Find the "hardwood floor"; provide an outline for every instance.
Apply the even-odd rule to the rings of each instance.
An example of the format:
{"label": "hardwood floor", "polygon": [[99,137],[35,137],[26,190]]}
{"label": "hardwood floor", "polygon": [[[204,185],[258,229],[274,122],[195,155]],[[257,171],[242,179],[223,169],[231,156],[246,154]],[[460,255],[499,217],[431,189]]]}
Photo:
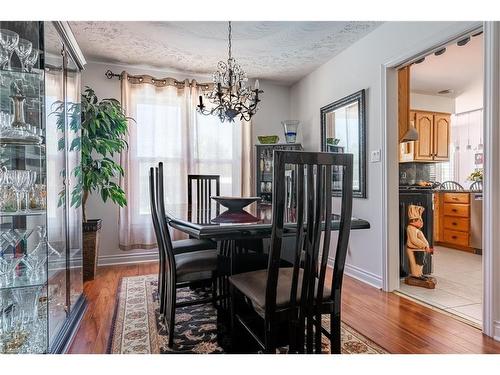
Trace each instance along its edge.
{"label": "hardwood floor", "polygon": [[[391,353],[500,353],[500,343],[485,336],[479,330],[449,316],[421,305],[392,293],[386,293],[349,277],[344,277],[342,312],[344,321],[355,329],[381,346]],[[100,267],[95,280],[85,284],[84,289],[89,305],[78,331],[68,353],[106,353],[119,283],[121,277],[157,273],[157,263],[143,263],[135,265]]]}

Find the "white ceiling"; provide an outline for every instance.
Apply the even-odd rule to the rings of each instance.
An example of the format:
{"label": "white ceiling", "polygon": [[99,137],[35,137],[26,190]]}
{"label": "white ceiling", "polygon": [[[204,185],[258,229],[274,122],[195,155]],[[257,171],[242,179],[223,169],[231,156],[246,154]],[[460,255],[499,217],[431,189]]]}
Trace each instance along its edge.
{"label": "white ceiling", "polygon": [[[202,75],[211,74],[216,68],[218,60],[227,60],[227,22],[70,22],[71,26],[87,60],[148,67],[167,70],[171,72],[183,72]],[[376,28],[382,22],[233,22],[233,55],[247,73],[248,77],[272,80],[285,84],[292,84]]]}
{"label": "white ceiling", "polygon": [[446,52],[438,57],[433,54],[426,57],[424,62],[411,65],[411,78],[410,87],[412,92],[424,94],[437,95],[439,91],[449,89],[454,90],[452,94],[442,95],[449,97],[455,97],[461,94],[469,88],[482,81],[483,77],[483,35],[472,37],[470,42],[463,46],[458,46],[454,43],[446,47]]}

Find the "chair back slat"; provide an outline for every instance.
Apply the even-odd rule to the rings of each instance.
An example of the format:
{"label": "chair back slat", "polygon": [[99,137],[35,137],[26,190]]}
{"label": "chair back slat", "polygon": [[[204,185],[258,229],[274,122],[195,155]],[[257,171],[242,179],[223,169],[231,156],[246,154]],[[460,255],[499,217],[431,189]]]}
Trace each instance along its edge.
{"label": "chair back slat", "polygon": [[[308,321],[307,349],[312,351],[312,325],[310,325],[310,317],[318,312],[318,306],[326,299],[332,300],[340,295],[350,230],[352,213],[353,159],[352,154],[319,153],[296,151],[274,151],[273,198],[273,206],[271,244],[268,267],[266,293],[266,314],[273,314],[276,310],[276,299],[281,253],[283,245],[283,236],[295,236],[293,248],[293,267],[290,291],[290,306],[294,307],[298,306],[295,317],[299,322]],[[339,230],[334,263],[334,274],[332,280],[332,294],[324,297],[325,281],[330,250],[333,215],[332,189],[333,167],[342,171],[342,191]],[[292,188],[287,189],[295,195],[293,205],[286,204],[287,197],[286,188],[290,181],[285,178],[286,166],[293,166]],[[292,226],[284,221],[284,217],[295,218],[296,222]],[[299,304],[297,304],[299,284],[301,288]],[[302,335],[304,330],[297,332]]]}
{"label": "chair back slat", "polygon": [[215,186],[216,196],[220,195],[220,175],[200,175],[188,174],[188,204],[191,205],[193,204],[193,183],[196,182],[196,202],[197,206],[206,211],[210,209],[210,198],[212,195],[212,189],[214,184]]}
{"label": "chair back slat", "polygon": [[165,210],[164,194],[164,181],[163,166],[163,162],[159,162],[157,170],[157,183],[158,187],[157,192],[157,198],[158,214],[159,222],[161,226],[164,239],[165,247],[165,255],[169,269],[175,269],[175,255],[173,250],[173,246]]}
{"label": "chair back slat", "polygon": [[[344,165],[342,169],[342,195],[339,230],[334,263],[330,300],[340,301],[342,284],[349,240],[351,228],[352,210],[353,173],[352,160],[351,161],[351,165]],[[334,304],[335,309],[335,313],[340,313],[340,303]]]}
{"label": "chair back slat", "polygon": [[149,174],[149,184],[150,206],[153,227],[157,241],[158,248],[159,252],[160,261],[163,261],[166,252],[165,248],[166,248],[165,240],[162,232],[162,228],[158,212],[158,207],[157,203],[158,195],[158,168],[151,167]]}
{"label": "chair back slat", "polygon": [[[326,272],[326,268],[328,263],[328,259],[330,247],[331,237],[331,220],[325,220],[325,224],[323,242],[320,266],[319,275],[319,280],[325,280]],[[324,191],[329,192],[332,188],[332,166],[325,166]],[[323,218],[332,218],[332,199],[327,197],[326,197],[325,201],[324,210],[324,214]],[[322,298],[324,290],[324,283],[319,281],[317,294],[318,298]],[[320,302],[318,299],[318,303]]]}
{"label": "chair back slat", "polygon": [[[295,165],[296,184],[293,178],[291,182],[292,187],[291,191],[295,191],[296,196],[295,199],[300,204],[296,204],[296,225],[295,229],[296,233],[295,239],[294,260],[291,288],[291,296],[290,300],[292,309],[296,306],[297,294],[298,279],[300,264],[302,256],[302,251],[304,244],[304,224],[303,226],[304,218],[304,165]],[[289,208],[293,209],[293,205]],[[293,189],[294,185],[296,190]]]}

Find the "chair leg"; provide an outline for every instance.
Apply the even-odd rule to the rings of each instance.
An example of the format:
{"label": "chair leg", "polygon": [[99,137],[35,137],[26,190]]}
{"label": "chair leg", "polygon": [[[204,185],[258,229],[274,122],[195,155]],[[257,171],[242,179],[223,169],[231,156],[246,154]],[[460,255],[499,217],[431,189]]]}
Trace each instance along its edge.
{"label": "chair leg", "polygon": [[266,316],[265,327],[265,353],[268,354],[276,354],[276,339],[274,330],[273,325],[273,323]]}
{"label": "chair leg", "polygon": [[175,323],[176,301],[176,286],[172,285],[170,289],[170,299],[169,303],[170,307],[169,312],[169,335],[168,344],[169,348],[173,348],[175,329]]}
{"label": "chair leg", "polygon": [[164,316],[165,312],[165,287],[164,283],[165,277],[165,267],[162,261],[161,260],[159,265],[158,286],[158,294],[160,317]]}
{"label": "chair leg", "polygon": [[321,328],[322,330],[322,324],[321,319],[322,315],[319,311],[316,315],[315,337],[315,350],[316,354],[321,354],[322,352],[322,344],[321,346],[322,333]]}
{"label": "chair leg", "polygon": [[309,312],[307,316],[306,324],[307,324],[306,345],[306,353],[311,354],[313,353],[313,316],[312,312]]}
{"label": "chair leg", "polygon": [[330,345],[332,354],[341,354],[341,319],[340,314],[335,314],[331,313],[330,316]]}
{"label": "chair leg", "polygon": [[215,273],[212,275],[211,284],[212,292],[211,290],[212,296],[212,303],[214,307],[217,307],[217,277]]}
{"label": "chair leg", "polygon": [[231,345],[235,350],[237,342],[236,327],[236,310],[235,306],[236,302],[235,300],[236,296],[235,288],[231,284],[230,287],[230,318],[231,340]]}

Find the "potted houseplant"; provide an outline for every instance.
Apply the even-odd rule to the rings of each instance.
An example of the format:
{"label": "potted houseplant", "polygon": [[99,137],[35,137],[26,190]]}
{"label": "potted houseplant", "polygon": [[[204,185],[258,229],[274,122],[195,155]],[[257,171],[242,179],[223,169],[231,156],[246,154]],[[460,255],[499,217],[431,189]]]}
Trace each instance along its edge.
{"label": "potted houseplant", "polygon": [[[124,174],[123,167],[112,158],[128,146],[125,137],[128,131],[128,120],[134,120],[126,116],[120,102],[115,99],[104,99],[99,101],[94,91],[87,86],[81,97],[81,103],[67,103],[65,112],[63,102],[55,102],[53,113],[57,118],[58,130],[63,133],[65,125],[64,118],[65,113],[69,120],[68,129],[70,134],[77,134],[81,128],[81,136],[74,136],[69,146],[69,151],[81,151],[81,163],[71,171],[72,176],[76,182],[71,192],[71,206],[77,207],[82,206],[83,226],[83,275],[84,281],[93,279],[96,271],[99,243],[99,234],[102,223],[102,219],[89,219],[87,215],[86,206],[90,193],[99,193],[104,203],[109,199],[121,207],[127,204],[125,193],[115,181]],[[64,188],[59,195],[59,204],[64,204],[65,194]],[[64,149],[65,145],[63,137],[59,141],[59,149]],[[65,170],[60,173],[65,175]]]}
{"label": "potted houseplant", "polygon": [[76,171],[81,177],[81,199],[83,222],[83,253],[84,263],[83,268],[84,280],[93,280],[97,264],[99,240],[99,233],[102,223],[102,219],[91,219],[87,218],[86,206],[90,193],[99,193],[104,203],[109,199],[123,208],[127,203],[125,193],[115,180],[124,175],[123,167],[112,158],[119,153],[128,145],[125,139],[128,129],[128,119],[119,101],[115,99],[103,99],[99,101],[94,91],[87,86],[81,97],[81,171]]}

